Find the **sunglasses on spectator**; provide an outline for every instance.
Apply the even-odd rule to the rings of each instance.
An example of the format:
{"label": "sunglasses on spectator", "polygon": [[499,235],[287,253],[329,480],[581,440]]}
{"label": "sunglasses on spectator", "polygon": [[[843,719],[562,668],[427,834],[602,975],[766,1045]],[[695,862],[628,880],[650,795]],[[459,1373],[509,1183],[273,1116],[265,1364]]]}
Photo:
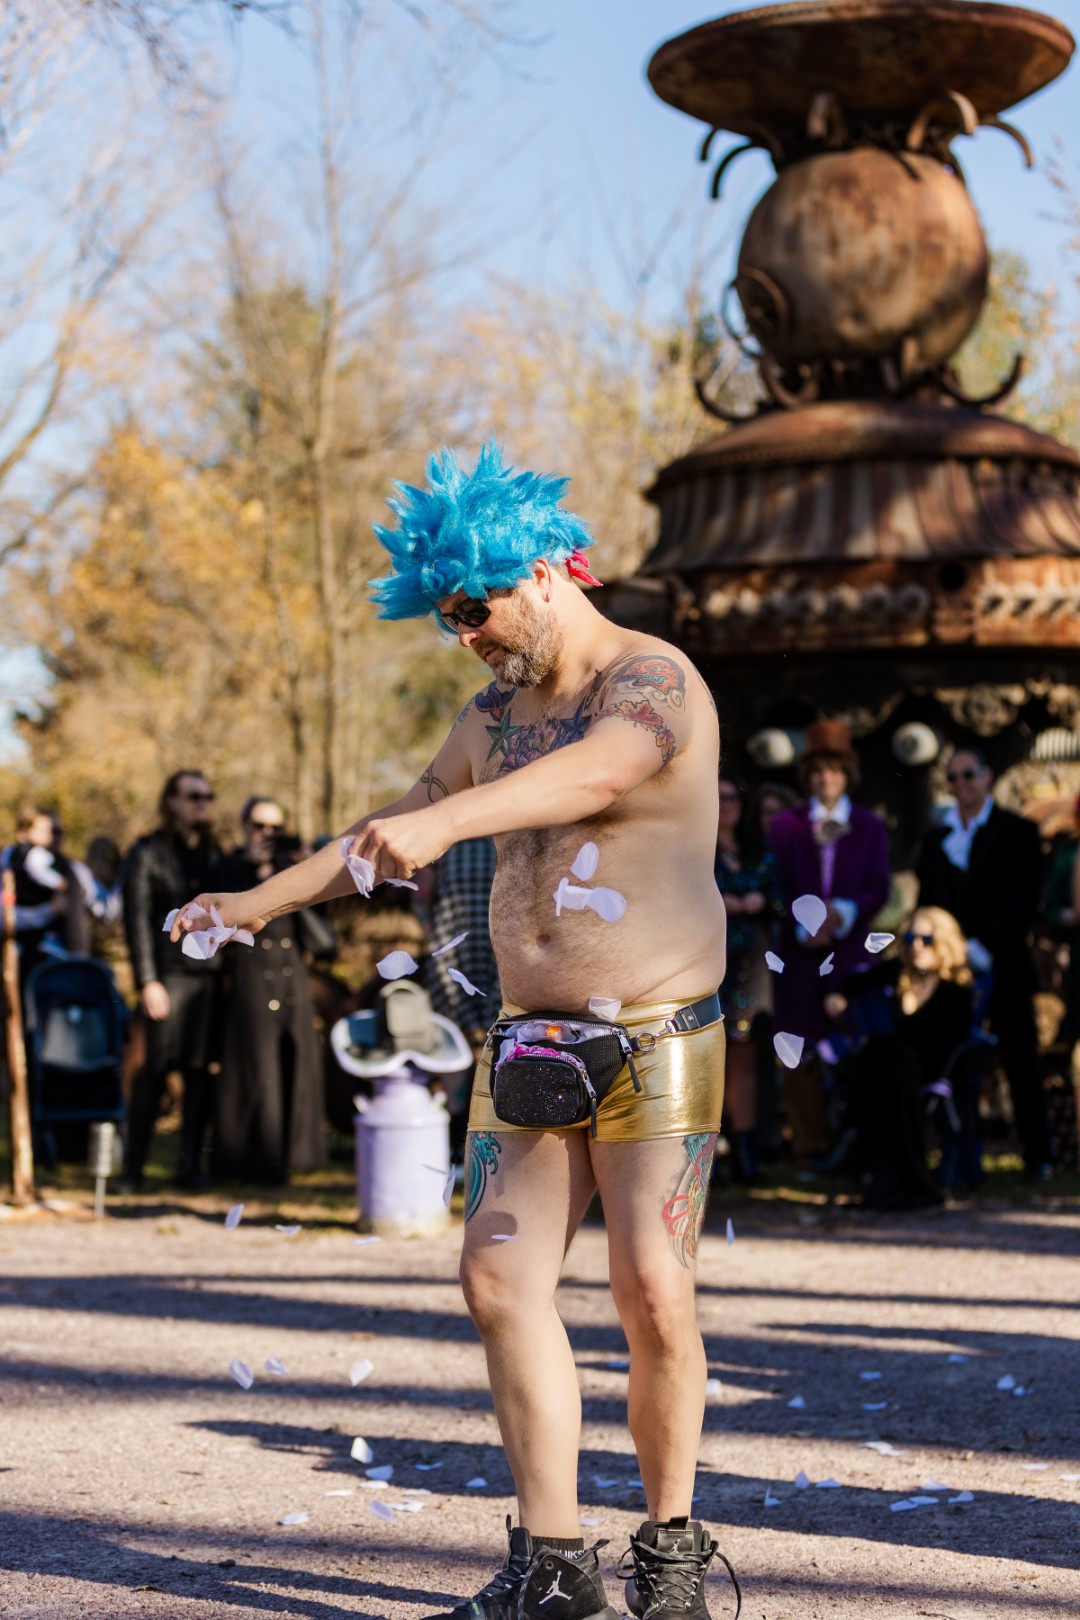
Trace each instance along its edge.
{"label": "sunglasses on spectator", "polygon": [[920,943],[928,947],[934,944],[935,940],[934,934],[921,934],[909,931],[903,936],[904,943],[910,946],[915,944]]}
{"label": "sunglasses on spectator", "polygon": [[248,823],[249,827],[255,832],[266,834],[275,834],[283,831],[283,823],[267,823],[251,819]]}
{"label": "sunglasses on spectator", "polygon": [[212,802],[215,798],[215,793],[209,789],[204,791],[191,791],[186,793],[182,796],[186,802]]}
{"label": "sunglasses on spectator", "polygon": [[466,597],[454,608],[445,612],[438,612],[437,617],[444,627],[454,632],[464,628],[469,629],[478,628],[485,624],[490,616],[491,609],[488,599]]}
{"label": "sunglasses on spectator", "polygon": [[947,772],[947,780],[951,782],[963,781],[970,781],[976,779],[982,772],[976,769],[967,769],[955,772],[951,771]]}

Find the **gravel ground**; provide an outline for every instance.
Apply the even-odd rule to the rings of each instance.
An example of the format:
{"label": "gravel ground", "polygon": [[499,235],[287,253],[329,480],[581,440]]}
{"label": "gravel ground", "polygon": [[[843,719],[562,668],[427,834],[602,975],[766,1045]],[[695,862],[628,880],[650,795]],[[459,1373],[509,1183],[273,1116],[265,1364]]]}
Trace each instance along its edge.
{"label": "gravel ground", "polygon": [[[420,1616],[481,1585],[503,1553],[503,1518],[513,1507],[478,1344],[455,1285],[459,1230],[426,1242],[384,1241],[359,1247],[344,1223],[282,1235],[267,1217],[224,1231],[222,1205],[157,1202],[94,1226],[79,1212],[0,1220],[0,1615],[36,1620],[86,1615],[190,1620]],[[817,1209],[737,1211],[733,1246],[720,1228],[703,1239],[701,1309],[712,1375],[723,1384],[707,1410],[696,1511],[716,1528],[745,1585],[747,1620],[991,1619],[1075,1615],[1080,1609],[1080,1359],[1076,1308],[1080,1203],[1049,1200],[887,1221]],[[613,1566],[643,1508],[623,1418],[625,1344],[605,1286],[605,1234],[587,1226],[572,1248],[561,1300],[586,1392],[581,1497],[586,1536],[606,1539],[610,1597],[618,1601]],[[372,1490],[349,1449],[360,1434],[394,1479]],[[714,1617],[734,1613],[720,1579],[709,1586]],[[256,1371],[248,1392],[228,1375],[234,1356]],[[374,1367],[355,1389],[348,1370],[361,1357]],[[890,1506],[915,1494],[937,1502],[895,1513]],[[264,1372],[265,1358],[280,1357],[286,1379]],[[380,1519],[375,1504],[417,1505]],[[1008,1376],[1027,1393],[997,1388]]]}

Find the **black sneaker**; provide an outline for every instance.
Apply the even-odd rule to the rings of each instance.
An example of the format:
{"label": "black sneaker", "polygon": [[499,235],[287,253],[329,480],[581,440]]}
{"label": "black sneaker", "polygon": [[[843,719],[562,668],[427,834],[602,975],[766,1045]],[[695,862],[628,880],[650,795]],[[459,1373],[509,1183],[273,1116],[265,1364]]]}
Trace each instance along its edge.
{"label": "black sneaker", "polygon": [[508,1518],[509,1550],[506,1564],[474,1598],[465,1600],[452,1610],[429,1616],[425,1620],[548,1620],[553,1615],[559,1620],[619,1620],[618,1612],[607,1604],[595,1548],[576,1554],[564,1554],[544,1545],[534,1546],[528,1530],[511,1527]]}
{"label": "black sneaker", "polygon": [[689,1616],[696,1620],[710,1620],[704,1594],[705,1577],[712,1559],[719,1556],[731,1576],[737,1600],[735,1620],[741,1612],[741,1591],[732,1566],[700,1522],[690,1521],[682,1528],[645,1520],[636,1536],[631,1536],[631,1547],[620,1566],[619,1575],[627,1577],[626,1600],[631,1614],[642,1620],[682,1620]]}

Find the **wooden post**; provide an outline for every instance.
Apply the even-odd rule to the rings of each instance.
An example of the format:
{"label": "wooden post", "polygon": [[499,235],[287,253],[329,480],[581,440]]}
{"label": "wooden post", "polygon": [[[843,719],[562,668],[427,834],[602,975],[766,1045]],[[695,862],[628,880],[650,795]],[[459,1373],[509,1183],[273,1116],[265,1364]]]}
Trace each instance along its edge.
{"label": "wooden post", "polygon": [[27,1070],[20,996],[19,964],[15,925],[15,877],[11,869],[4,869],[2,877],[2,898],[4,929],[2,952],[3,980],[7,1003],[7,1051],[10,1081],[9,1112],[12,1200],[16,1206],[24,1207],[34,1201],[34,1173]]}

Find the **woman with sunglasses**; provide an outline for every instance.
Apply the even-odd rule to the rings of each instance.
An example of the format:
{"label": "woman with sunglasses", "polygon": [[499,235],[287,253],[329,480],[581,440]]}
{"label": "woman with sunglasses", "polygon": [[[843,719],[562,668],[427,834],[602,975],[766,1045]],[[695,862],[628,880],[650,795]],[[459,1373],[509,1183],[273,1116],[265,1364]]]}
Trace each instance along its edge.
{"label": "woman with sunglasses", "polygon": [[954,917],[938,907],[920,907],[913,915],[901,939],[899,954],[850,977],[828,998],[827,1011],[864,1040],[855,1063],[852,1114],[865,1185],[864,1202],[879,1208],[915,1207],[940,1200],[941,1194],[927,1167],[925,1133],[929,1087],[939,1084],[954,1066],[957,1054],[971,1036],[973,1015],[972,975],[967,965],[967,943]]}

